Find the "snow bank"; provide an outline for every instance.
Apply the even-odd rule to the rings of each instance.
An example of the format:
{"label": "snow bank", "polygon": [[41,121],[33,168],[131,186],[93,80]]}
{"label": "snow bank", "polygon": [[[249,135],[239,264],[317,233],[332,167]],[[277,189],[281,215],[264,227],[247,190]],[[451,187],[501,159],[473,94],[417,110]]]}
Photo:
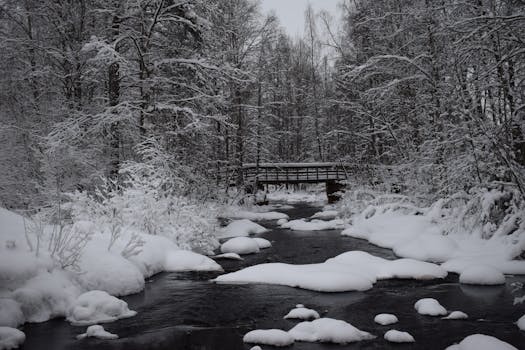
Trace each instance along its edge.
{"label": "snow bank", "polygon": [[345,344],[353,342],[376,338],[372,334],[358,329],[345,321],[328,318],[321,318],[313,321],[305,321],[300,323],[294,327],[288,332],[296,341],[315,342],[327,342],[341,344]]}
{"label": "snow bank", "polygon": [[286,315],[285,314],[284,319],[297,319],[308,320],[321,318],[318,312],[312,309],[305,308],[302,304],[299,304]]}
{"label": "snow bank", "polygon": [[442,319],[447,320],[454,320],[467,319],[468,317],[469,316],[465,313],[461,311],[453,311],[447,316],[442,318]]}
{"label": "snow bank", "polygon": [[325,211],[318,212],[312,215],[311,218],[313,219],[317,219],[332,220],[336,218],[339,214],[337,210],[323,210]]}
{"label": "snow bank", "polygon": [[503,257],[499,254],[493,255],[481,253],[476,256],[469,256],[452,259],[441,265],[445,270],[460,274],[465,270],[473,266],[482,265],[491,267],[499,271],[504,274],[512,274],[525,275],[525,260],[509,260]]}
{"label": "snow bank", "polygon": [[169,251],[166,257],[164,270],[169,272],[182,271],[223,271],[222,267],[218,264],[212,259],[203,255],[195,253],[190,251],[183,250]]}
{"label": "snow bank", "polygon": [[280,263],[271,263],[256,265],[234,272],[217,277],[215,281],[219,283],[260,283],[277,284],[323,292],[362,291],[370,289],[377,279],[406,278],[425,279],[442,278],[447,275],[446,271],[434,264],[407,259],[391,260],[384,259],[359,251],[350,251],[330,259],[323,263],[317,264],[296,265]]}
{"label": "snow bank", "polygon": [[300,219],[296,220],[292,220],[281,225],[282,228],[287,228],[292,230],[301,231],[310,231],[329,230],[342,229],[345,227],[345,223],[342,219],[338,219],[327,221],[315,219],[310,221],[306,221],[305,219]]}
{"label": "snow bank", "polygon": [[381,325],[388,325],[393,324],[398,322],[398,318],[395,315],[391,314],[379,314],[375,316],[374,321],[375,322]]}
{"label": "snow bank", "polygon": [[292,345],[294,342],[294,338],[287,332],[282,330],[276,329],[270,329],[266,330],[255,330],[248,332],[243,338],[244,343],[251,343],[267,345],[279,347],[288,346]]}
{"label": "snow bank", "polygon": [[14,300],[9,298],[0,298],[0,327],[13,327],[13,328],[17,327],[25,322],[25,318],[21,308],[20,304]]}
{"label": "snow bank", "polygon": [[15,328],[7,327],[0,327],[0,350],[5,350],[16,349],[25,342],[25,334],[21,331]]}
{"label": "snow bank", "polygon": [[505,284],[505,276],[499,271],[494,268],[489,266],[482,266],[471,266],[465,269],[460,275],[459,279],[460,283],[466,284],[481,285],[498,285]]}
{"label": "snow bank", "polygon": [[414,307],[419,314],[423,315],[436,316],[447,315],[447,311],[436,299],[430,298],[419,299],[415,304]]}
{"label": "snow bank", "polygon": [[415,342],[415,340],[412,335],[407,332],[400,331],[396,330],[390,330],[385,333],[384,338],[386,340],[390,342],[397,343],[404,343]]}
{"label": "snow bank", "polygon": [[222,244],[220,249],[222,253],[235,253],[240,255],[244,255],[249,254],[258,253],[260,250],[259,246],[256,240],[248,237],[237,237],[229,240]]}
{"label": "snow bank", "polygon": [[235,220],[230,223],[225,227],[218,230],[217,235],[218,238],[227,238],[244,236],[248,236],[252,234],[259,234],[263,233],[268,230],[262,226],[247,219],[243,219],[241,220]]}
{"label": "snow bank", "polygon": [[94,290],[80,295],[72,305],[68,313],[67,320],[76,325],[91,325],[99,323],[103,323],[112,322],[124,318],[132,317],[136,315],[135,311],[129,310],[127,303],[103,291]]}
{"label": "snow bank", "polygon": [[446,348],[446,350],[519,350],[513,346],[494,337],[481,334],[475,334],[469,336],[464,339],[458,344],[453,345]]}
{"label": "snow bank", "polygon": [[92,325],[87,328],[86,332],[77,336],[77,339],[83,339],[88,337],[92,337],[105,340],[118,339],[118,335],[108,332],[100,325]]}
{"label": "snow bank", "polygon": [[516,323],[516,324],[520,330],[525,331],[525,315],[521,316],[523,317],[520,317]]}

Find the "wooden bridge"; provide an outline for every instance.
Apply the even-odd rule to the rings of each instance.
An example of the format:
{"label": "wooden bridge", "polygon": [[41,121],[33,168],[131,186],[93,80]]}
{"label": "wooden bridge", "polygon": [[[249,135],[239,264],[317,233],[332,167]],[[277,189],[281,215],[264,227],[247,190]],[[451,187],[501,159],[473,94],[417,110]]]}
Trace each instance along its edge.
{"label": "wooden bridge", "polygon": [[343,181],[348,178],[346,169],[344,164],[340,163],[263,163],[257,164],[253,163],[243,164],[243,176],[245,183],[274,184],[288,184],[311,183],[323,183],[337,181]]}
{"label": "wooden bridge", "polygon": [[[316,183],[325,183],[327,196],[330,203],[334,202],[338,200],[340,191],[343,191],[345,186],[342,182],[348,179],[348,171],[351,165],[333,162],[331,163],[251,163],[243,164],[242,169],[242,183],[245,185],[248,192],[256,191],[256,189],[260,189],[265,185],[294,184],[307,183],[311,184]],[[231,186],[239,182],[240,173],[238,168],[229,170],[227,174],[221,175],[226,177]]]}

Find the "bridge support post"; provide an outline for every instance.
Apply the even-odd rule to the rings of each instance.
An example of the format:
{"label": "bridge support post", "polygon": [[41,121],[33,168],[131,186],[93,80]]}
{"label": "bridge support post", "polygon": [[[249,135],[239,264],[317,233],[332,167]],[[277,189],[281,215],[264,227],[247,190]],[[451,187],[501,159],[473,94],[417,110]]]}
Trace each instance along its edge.
{"label": "bridge support post", "polygon": [[330,181],[326,181],[326,192],[328,200],[328,203],[331,204],[336,202],[340,200],[341,196],[345,189],[345,184],[341,182],[334,180],[328,180]]}

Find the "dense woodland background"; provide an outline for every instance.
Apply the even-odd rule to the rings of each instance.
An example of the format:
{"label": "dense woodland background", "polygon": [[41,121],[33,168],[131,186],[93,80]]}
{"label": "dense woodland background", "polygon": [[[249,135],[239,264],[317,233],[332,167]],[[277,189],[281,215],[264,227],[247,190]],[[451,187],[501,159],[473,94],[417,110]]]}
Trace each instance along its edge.
{"label": "dense woodland background", "polygon": [[339,25],[327,14],[306,10],[307,27],[302,38],[289,38],[275,17],[262,15],[255,0],[0,0],[0,206],[17,209],[34,209],[56,202],[56,197],[76,190],[94,193],[96,189],[116,183],[123,186],[142,181],[161,190],[184,196],[215,196],[227,187],[218,177],[224,169],[234,169],[244,162],[267,161],[342,161],[355,164],[352,170],[356,182],[396,184],[402,190],[434,199],[476,187],[512,187],[518,195],[525,196],[525,2],[517,0],[380,0],[342,0]]}

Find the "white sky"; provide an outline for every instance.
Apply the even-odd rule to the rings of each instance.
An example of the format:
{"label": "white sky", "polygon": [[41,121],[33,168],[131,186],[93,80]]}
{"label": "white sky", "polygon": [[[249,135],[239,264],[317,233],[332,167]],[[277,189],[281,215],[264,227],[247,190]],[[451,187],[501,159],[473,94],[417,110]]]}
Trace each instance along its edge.
{"label": "white sky", "polygon": [[274,9],[280,20],[281,24],[291,36],[300,35],[304,33],[304,13],[308,3],[311,3],[313,8],[317,12],[322,9],[329,11],[334,18],[338,18],[337,7],[337,3],[341,0],[260,0],[264,14]]}

